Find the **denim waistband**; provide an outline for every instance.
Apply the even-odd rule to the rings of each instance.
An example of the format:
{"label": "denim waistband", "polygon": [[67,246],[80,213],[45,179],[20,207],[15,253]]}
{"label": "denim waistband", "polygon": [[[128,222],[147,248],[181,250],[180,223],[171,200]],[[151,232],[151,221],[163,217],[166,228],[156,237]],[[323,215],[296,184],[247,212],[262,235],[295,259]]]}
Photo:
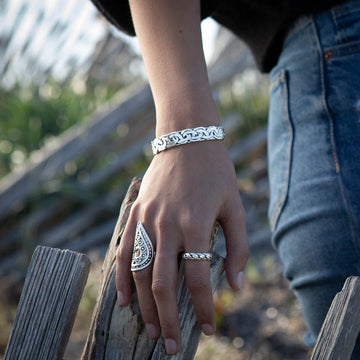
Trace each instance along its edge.
{"label": "denim waistband", "polygon": [[330,9],[314,15],[305,15],[298,18],[289,28],[285,37],[285,43],[289,41],[294,37],[301,33],[303,28],[313,22],[316,27],[322,48],[328,48],[351,42],[355,42],[360,41],[359,37],[360,19],[360,0],[353,0],[335,6]]}

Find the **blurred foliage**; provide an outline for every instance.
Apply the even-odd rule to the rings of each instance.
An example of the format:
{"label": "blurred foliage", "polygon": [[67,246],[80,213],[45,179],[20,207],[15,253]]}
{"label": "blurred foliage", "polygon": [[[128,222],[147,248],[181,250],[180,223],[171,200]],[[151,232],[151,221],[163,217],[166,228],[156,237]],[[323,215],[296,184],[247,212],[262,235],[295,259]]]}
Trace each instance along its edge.
{"label": "blurred foliage", "polygon": [[[87,119],[89,115],[95,111],[99,105],[107,102],[116,92],[115,88],[104,85],[72,84],[62,85],[54,80],[50,80],[41,86],[32,85],[27,87],[17,86],[10,90],[0,89],[0,178],[24,163],[28,158],[31,152],[40,148],[49,141],[74,125]],[[228,116],[235,115],[237,119],[236,131],[231,134],[227,140],[229,145],[237,141],[265,124],[267,120],[268,101],[267,78],[253,70],[249,70],[234,77],[233,81],[221,87],[219,91],[219,108],[220,116],[224,119]],[[71,172],[70,164],[66,172]]]}
{"label": "blurred foliage", "polygon": [[63,86],[52,80],[39,87],[32,85],[25,88],[18,86],[10,90],[0,89],[0,178],[20,165],[28,158],[31,152],[40,148],[53,137],[57,136],[75,124],[85,120],[101,104],[106,102],[114,95],[115,91],[104,86],[89,88],[79,86],[75,87],[69,84]]}
{"label": "blurred foliage", "polygon": [[235,76],[233,81],[221,87],[219,93],[220,103],[219,110],[221,118],[223,119],[232,114],[236,114],[239,123],[236,132],[231,136],[236,141],[248,135],[253,131],[263,126],[267,123],[269,101],[268,82],[268,77],[253,69],[249,69]]}

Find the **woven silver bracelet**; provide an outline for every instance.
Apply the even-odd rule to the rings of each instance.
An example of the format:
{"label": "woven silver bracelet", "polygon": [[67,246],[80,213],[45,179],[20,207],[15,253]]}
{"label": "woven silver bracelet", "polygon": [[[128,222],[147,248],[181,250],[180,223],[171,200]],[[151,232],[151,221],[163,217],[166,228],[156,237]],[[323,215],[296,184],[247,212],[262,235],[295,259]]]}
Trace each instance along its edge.
{"label": "woven silver bracelet", "polygon": [[221,140],[225,138],[225,134],[223,126],[209,126],[207,127],[199,127],[186,129],[179,131],[172,132],[154,139],[151,143],[152,149],[154,155],[169,148],[193,142],[197,142],[209,140]]}

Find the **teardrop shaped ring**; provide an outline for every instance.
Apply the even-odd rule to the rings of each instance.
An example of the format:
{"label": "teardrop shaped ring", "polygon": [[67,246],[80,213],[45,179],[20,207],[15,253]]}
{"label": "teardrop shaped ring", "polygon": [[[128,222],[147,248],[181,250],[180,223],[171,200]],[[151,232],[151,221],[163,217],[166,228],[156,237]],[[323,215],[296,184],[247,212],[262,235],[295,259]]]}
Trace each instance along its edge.
{"label": "teardrop shaped ring", "polygon": [[152,243],[142,223],[139,221],[137,224],[136,229],[132,259],[131,264],[131,271],[138,271],[144,269],[150,265],[153,259],[155,254]]}

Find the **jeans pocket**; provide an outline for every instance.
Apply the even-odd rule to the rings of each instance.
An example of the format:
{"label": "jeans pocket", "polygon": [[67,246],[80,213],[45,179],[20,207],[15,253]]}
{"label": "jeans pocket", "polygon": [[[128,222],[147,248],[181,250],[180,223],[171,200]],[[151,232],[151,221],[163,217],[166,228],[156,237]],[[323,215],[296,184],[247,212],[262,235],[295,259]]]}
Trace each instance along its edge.
{"label": "jeans pocket", "polygon": [[268,149],[270,196],[270,200],[268,213],[271,231],[274,231],[284,206],[287,199],[290,177],[293,137],[293,127],[291,121],[289,110],[288,85],[288,73],[283,69],[270,75],[271,79],[269,116],[268,133]]}

